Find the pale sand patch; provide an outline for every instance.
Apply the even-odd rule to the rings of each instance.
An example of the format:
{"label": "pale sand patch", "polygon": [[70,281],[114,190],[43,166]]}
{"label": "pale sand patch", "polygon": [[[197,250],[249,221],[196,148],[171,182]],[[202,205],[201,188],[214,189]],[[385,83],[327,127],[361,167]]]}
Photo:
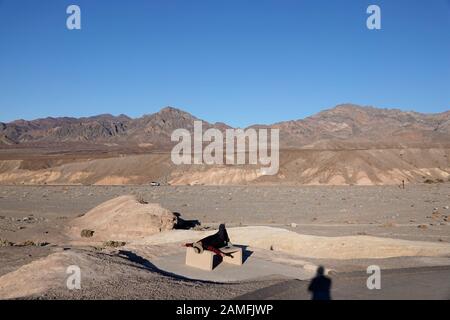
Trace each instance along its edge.
{"label": "pale sand patch", "polygon": [[45,184],[43,183],[49,184],[53,183],[61,177],[61,173],[59,171],[37,170],[39,171],[22,170],[18,169],[10,172],[7,172],[0,174],[0,181],[3,183],[16,183],[18,182],[30,184]]}
{"label": "pale sand patch", "polygon": [[300,173],[301,176],[304,177],[309,177],[314,175],[320,170],[317,168],[308,168],[310,167],[307,168]]}
{"label": "pale sand patch", "polygon": [[68,175],[68,179],[69,183],[80,183],[85,179],[86,179],[94,173],[90,172],[79,171],[77,172],[71,173]]}
{"label": "pale sand patch", "polygon": [[172,178],[169,182],[172,185],[226,185],[245,184],[255,180],[262,175],[259,169],[250,169],[226,167],[221,167],[217,168],[215,167],[201,171],[187,171],[173,173]]}
{"label": "pale sand patch", "polygon": [[333,185],[345,185],[346,183],[346,182],[345,178],[341,175],[334,175],[328,180],[328,184]]}
{"label": "pale sand patch", "polygon": [[368,176],[365,172],[358,172],[356,176],[356,185],[371,185],[375,184],[373,182]]}
{"label": "pale sand patch", "polygon": [[[285,229],[259,226],[252,227],[241,227],[228,229],[231,241],[234,243],[262,249],[285,252],[307,258],[334,259],[377,259],[408,256],[450,256],[450,243],[437,243],[418,241],[413,241],[367,236],[353,236],[331,237],[304,235],[289,231]],[[151,245],[178,242],[188,242],[197,240],[215,232],[207,232],[187,230],[175,230],[160,233],[132,242],[137,245]]]}
{"label": "pale sand patch", "polygon": [[107,176],[95,182],[94,185],[120,185],[129,184],[133,179],[140,178],[136,176],[126,177],[113,175],[111,176]]}
{"label": "pale sand patch", "polygon": [[146,148],[151,147],[154,145],[151,143],[140,143],[137,145],[141,148]]}

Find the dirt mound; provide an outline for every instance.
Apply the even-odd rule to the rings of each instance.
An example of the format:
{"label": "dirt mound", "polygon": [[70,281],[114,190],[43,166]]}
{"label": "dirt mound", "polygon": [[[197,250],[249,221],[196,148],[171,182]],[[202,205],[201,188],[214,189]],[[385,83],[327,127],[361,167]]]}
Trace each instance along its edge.
{"label": "dirt mound", "polygon": [[52,287],[65,287],[67,275],[66,273],[67,267],[71,265],[77,265],[85,267],[85,259],[82,259],[80,255],[73,252],[67,251],[54,253],[46,257],[34,261],[21,267],[14,271],[0,277],[0,299],[9,299],[29,296],[43,292]]}
{"label": "dirt mound", "polygon": [[[450,256],[450,243],[436,243],[420,241],[413,241],[367,236],[350,236],[330,237],[299,234],[285,229],[270,227],[255,226],[251,227],[228,228],[228,231],[231,241],[236,244],[246,245],[251,247],[292,254],[307,258],[332,259],[378,259],[395,257],[418,256]],[[141,245],[161,245],[167,243],[189,241],[202,238],[214,232],[204,232],[188,230],[175,230],[154,235],[136,242]]]}
{"label": "dirt mound", "polygon": [[94,231],[93,235],[88,239],[94,241],[103,241],[114,240],[127,241],[151,235],[165,230],[169,230],[173,229],[177,221],[177,217],[170,211],[154,203],[141,203],[137,201],[135,197],[131,195],[117,197],[103,203],[88,212],[82,217],[74,219],[70,224],[70,229],[69,233],[73,239],[81,239],[81,232],[84,230],[90,230]]}

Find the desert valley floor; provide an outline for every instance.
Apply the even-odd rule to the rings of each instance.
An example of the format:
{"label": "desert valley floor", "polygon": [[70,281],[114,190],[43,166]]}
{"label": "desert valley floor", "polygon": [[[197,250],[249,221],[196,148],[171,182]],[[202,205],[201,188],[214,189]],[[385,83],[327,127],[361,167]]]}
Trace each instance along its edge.
{"label": "desert valley floor", "polygon": [[[184,298],[275,298],[277,293],[281,298],[307,298],[304,281],[295,281],[287,274],[274,274],[238,281],[212,281],[183,276],[157,266],[166,265],[155,263],[162,256],[183,255],[182,242],[215,229],[219,223],[226,223],[233,243],[246,245],[254,254],[247,259],[257,259],[303,270],[304,280],[313,277],[314,266],[325,265],[342,289],[353,282],[343,280],[338,276],[364,273],[368,265],[375,264],[386,270],[427,270],[426,274],[435,277],[427,283],[439,283],[441,290],[428,289],[441,295],[437,298],[449,298],[450,226],[447,219],[450,214],[450,183],[433,184],[406,185],[405,189],[395,186],[308,186],[304,187],[268,186],[0,186],[0,292],[2,298],[147,298],[151,299]],[[202,223],[194,230],[176,230],[163,232],[169,241],[162,241],[163,237],[129,242],[122,248],[111,248],[96,244],[70,239],[65,231],[73,220],[106,201],[124,195],[133,195],[150,203],[157,203],[187,220],[198,220]],[[65,287],[65,274],[53,274],[66,264],[81,264],[88,274],[82,290],[69,291]],[[349,298],[346,292],[336,288],[336,297]],[[395,289],[392,297],[402,297]],[[414,279],[414,275],[405,274],[404,278]],[[416,274],[417,279],[423,279],[424,275]],[[363,291],[359,298],[367,297]],[[438,281],[444,276],[448,280]]]}

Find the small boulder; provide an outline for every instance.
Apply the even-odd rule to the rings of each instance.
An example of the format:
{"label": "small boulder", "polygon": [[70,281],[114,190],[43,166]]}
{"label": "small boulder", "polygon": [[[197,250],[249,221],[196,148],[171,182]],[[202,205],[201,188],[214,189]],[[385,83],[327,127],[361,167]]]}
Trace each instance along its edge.
{"label": "small boulder", "polygon": [[14,243],[9,241],[5,239],[0,239],[0,247],[2,247],[13,246],[14,244]]}
{"label": "small boulder", "polygon": [[95,231],[86,229],[83,229],[81,232],[81,237],[85,237],[88,238],[92,237]]}
{"label": "small boulder", "polygon": [[34,241],[30,240],[27,240],[19,244],[17,245],[19,246],[34,246],[36,245]]}
{"label": "small boulder", "polygon": [[102,244],[106,247],[121,247],[127,244],[125,243],[127,242],[121,241],[114,241],[110,240],[105,242]]}

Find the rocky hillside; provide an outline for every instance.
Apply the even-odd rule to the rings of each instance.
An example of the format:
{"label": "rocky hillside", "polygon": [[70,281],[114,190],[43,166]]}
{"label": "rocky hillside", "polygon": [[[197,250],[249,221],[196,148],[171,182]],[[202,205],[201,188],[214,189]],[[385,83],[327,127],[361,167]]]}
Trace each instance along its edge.
{"label": "rocky hillside", "polygon": [[[144,144],[162,147],[169,145],[171,133],[177,128],[185,128],[192,131],[194,120],[200,120],[188,113],[172,107],[167,107],[156,113],[132,119],[124,115],[115,116],[107,114],[83,118],[48,118],[29,121],[19,120],[8,123],[0,123],[0,146],[12,145],[43,146],[48,146],[52,143],[62,143],[101,144],[109,143],[118,145],[139,144]],[[220,123],[215,125],[204,122],[204,128],[217,127],[221,130],[229,127]]]}
{"label": "rocky hillside", "polygon": [[340,105],[332,109],[323,111],[313,116],[300,120],[281,122],[271,126],[280,129],[281,139],[285,146],[321,149],[404,147],[431,147],[450,146],[450,111],[438,114],[424,114],[413,112],[406,112],[395,109],[381,109],[370,107],[363,107],[355,105]]}
{"label": "rocky hillside", "polygon": [[[308,118],[277,123],[271,125],[251,126],[255,128],[268,127],[280,129],[281,146],[291,148],[316,149],[345,149],[421,147],[450,147],[450,111],[437,114],[423,114],[415,112],[406,112],[395,109],[382,109],[346,104],[319,113]],[[105,115],[83,118],[48,118],[29,121],[19,120],[9,123],[0,123],[0,146],[23,145],[40,146],[55,143],[108,144],[120,145],[141,144],[163,149],[171,144],[170,135],[176,128],[185,128],[193,132],[193,121],[199,119],[186,112],[168,106],[156,113],[133,119],[123,115],[116,116]],[[222,123],[211,124],[204,121],[204,129],[214,127],[223,130],[230,127]]]}

